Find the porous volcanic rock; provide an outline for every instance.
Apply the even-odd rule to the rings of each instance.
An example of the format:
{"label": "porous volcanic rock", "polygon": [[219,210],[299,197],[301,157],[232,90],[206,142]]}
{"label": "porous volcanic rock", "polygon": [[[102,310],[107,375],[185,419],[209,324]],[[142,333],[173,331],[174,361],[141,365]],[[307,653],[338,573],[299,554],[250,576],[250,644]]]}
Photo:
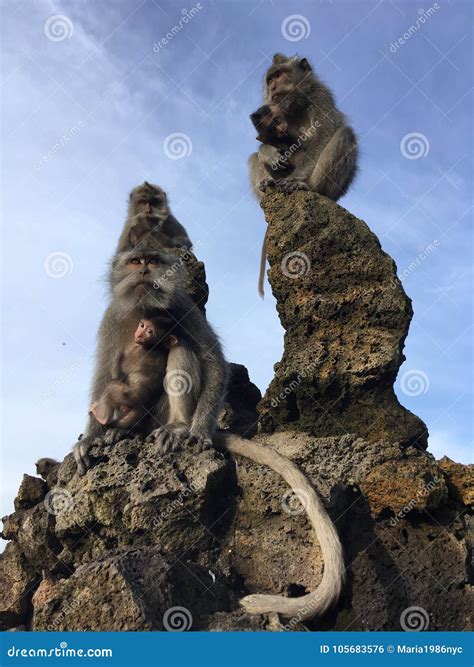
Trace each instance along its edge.
{"label": "porous volcanic rock", "polygon": [[275,366],[275,376],[259,406],[261,432],[269,432],[281,428],[299,429],[321,437],[352,433],[373,442],[382,440],[426,448],[428,430],[423,422],[400,404],[392,387],[404,358],[403,347],[413,313],[411,303],[397,277],[395,263],[381,248],[379,241],[366,224],[329,199],[309,192],[297,192],[291,196],[275,193],[267,194],[261,203],[268,224],[267,247],[270,266],[269,278],[281,322],[285,330],[284,356]]}

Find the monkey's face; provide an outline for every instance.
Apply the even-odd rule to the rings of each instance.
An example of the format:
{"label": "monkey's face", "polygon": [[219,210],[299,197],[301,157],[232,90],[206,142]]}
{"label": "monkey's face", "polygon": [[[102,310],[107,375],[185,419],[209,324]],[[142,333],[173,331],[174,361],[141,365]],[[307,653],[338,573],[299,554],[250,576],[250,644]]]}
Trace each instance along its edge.
{"label": "monkey's face", "polygon": [[283,141],[287,138],[288,128],[288,123],[284,112],[277,105],[265,105],[249,116],[258,132],[256,139],[264,143],[279,142]]}
{"label": "monkey's face", "polygon": [[269,69],[266,75],[265,84],[265,96],[269,103],[281,101],[290,96],[297,91],[299,86],[307,76],[312,73],[311,67],[306,59],[291,58],[283,62],[280,57]]}
{"label": "monkey's face", "polygon": [[167,194],[159,187],[145,182],[144,184],[137,187],[130,193],[130,214],[133,216],[158,217],[162,218],[164,214],[168,212]]}
{"label": "monkey's face", "polygon": [[126,309],[130,309],[140,306],[150,311],[155,308],[160,309],[167,308],[174,292],[181,283],[181,274],[179,267],[175,268],[176,258],[161,252],[141,249],[137,247],[133,251],[121,253],[112,265],[111,282],[113,297]]}
{"label": "monkey's face", "polygon": [[146,319],[140,320],[140,321],[134,336],[135,343],[145,346],[148,346],[156,342],[157,338],[157,332],[154,325],[152,321]]}

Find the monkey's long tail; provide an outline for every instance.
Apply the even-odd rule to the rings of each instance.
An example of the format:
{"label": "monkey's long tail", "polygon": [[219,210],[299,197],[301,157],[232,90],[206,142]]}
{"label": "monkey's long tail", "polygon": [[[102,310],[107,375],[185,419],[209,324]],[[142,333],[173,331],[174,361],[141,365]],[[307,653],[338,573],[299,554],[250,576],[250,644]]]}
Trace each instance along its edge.
{"label": "monkey's long tail", "polygon": [[322,615],[339,597],[344,579],[344,565],[341,545],[338,534],[319,497],[309,480],[299,468],[286,457],[281,455],[272,448],[232,435],[219,433],[215,435],[216,443],[232,453],[246,457],[257,463],[266,465],[281,475],[297,495],[307,512],[321,547],[324,563],[324,573],[319,586],[315,591],[298,598],[289,598],[276,595],[256,594],[244,597],[240,602],[247,612],[254,614],[275,613],[300,621]]}
{"label": "monkey's long tail", "polygon": [[260,266],[258,284],[258,290],[259,294],[262,299],[264,298],[264,287],[265,271],[267,255],[266,246],[267,240],[268,226],[267,228],[262,245]]}

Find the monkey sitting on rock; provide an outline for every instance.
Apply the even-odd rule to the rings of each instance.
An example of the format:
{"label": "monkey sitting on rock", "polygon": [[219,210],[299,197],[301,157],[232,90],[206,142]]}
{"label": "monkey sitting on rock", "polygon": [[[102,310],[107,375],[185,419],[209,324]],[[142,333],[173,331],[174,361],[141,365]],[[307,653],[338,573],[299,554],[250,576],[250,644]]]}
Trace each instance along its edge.
{"label": "monkey sitting on rock", "polygon": [[[306,58],[288,57],[275,53],[272,63],[265,76],[264,87],[264,103],[279,120],[280,130],[283,126],[285,134],[289,137],[292,169],[285,173],[277,172],[272,174],[272,165],[279,164],[280,150],[267,141],[249,159],[249,170],[251,183],[256,196],[260,201],[267,187],[288,194],[300,190],[312,191],[336,201],[346,193],[356,174],[358,154],[357,138],[344,115],[337,107],[332,92],[317,76]],[[262,257],[259,281],[259,292],[263,297],[263,282],[266,257],[266,238],[262,250]]]}
{"label": "monkey sitting on rock", "polygon": [[145,418],[154,398],[163,390],[163,376],[166,366],[170,349],[178,344],[178,338],[169,332],[173,321],[155,317],[141,319],[130,344],[126,346],[122,354],[115,354],[116,368],[112,371],[117,378],[108,383],[102,395],[90,405],[89,412],[101,425],[123,429],[130,429]]}
{"label": "monkey sitting on rock", "polygon": [[[219,416],[227,388],[228,368],[218,337],[183,287],[183,276],[180,269],[169,271],[176,258],[160,251],[138,247],[114,257],[110,279],[112,297],[100,327],[96,369],[91,392],[92,403],[100,399],[115,376],[114,354],[125,352],[138,320],[151,310],[180,323],[178,343],[170,348],[166,362],[166,377],[171,378],[181,373],[186,382],[186,389],[158,392],[149,406],[150,423],[140,425],[146,439],[155,443],[162,455],[192,445],[199,449],[214,447],[270,467],[283,477],[303,503],[320,543],[324,562],[322,581],[315,591],[299,598],[288,598],[276,595],[248,595],[240,602],[248,612],[253,614],[278,613],[288,618],[296,617],[301,621],[324,613],[339,597],[344,578],[344,565],[340,541],[336,530],[311,482],[293,462],[270,447],[226,433],[216,431]],[[102,440],[102,427],[92,415],[83,436],[73,448],[79,475],[84,475],[92,464],[90,453],[92,446],[104,442],[111,444],[125,437],[121,429],[109,429]],[[156,383],[163,383],[164,373],[161,368],[156,373]]]}
{"label": "monkey sitting on rock", "polygon": [[158,248],[180,248],[190,249],[192,244],[185,229],[171,213],[166,193],[159,186],[151,184],[146,181],[143,184],[134,188],[130,194],[128,216],[117,246],[116,253],[120,252],[131,246],[135,246],[140,241],[147,240],[148,244]]}

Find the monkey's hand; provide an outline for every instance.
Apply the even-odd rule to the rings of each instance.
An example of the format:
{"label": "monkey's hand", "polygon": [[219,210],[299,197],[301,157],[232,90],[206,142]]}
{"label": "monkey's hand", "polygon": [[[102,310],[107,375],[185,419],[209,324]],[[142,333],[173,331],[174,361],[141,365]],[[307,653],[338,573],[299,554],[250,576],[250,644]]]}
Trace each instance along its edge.
{"label": "monkey's hand", "polygon": [[119,428],[109,428],[106,432],[103,440],[104,444],[109,445],[113,445],[121,440],[125,439],[129,432],[125,429]]}
{"label": "monkey's hand", "polygon": [[308,191],[311,189],[308,184],[304,181],[296,178],[288,178],[280,179],[275,182],[275,186],[276,190],[281,192],[285,194],[290,194],[297,191]]}
{"label": "monkey's hand", "polygon": [[91,461],[89,455],[89,451],[94,444],[101,444],[101,439],[93,436],[89,437],[84,437],[75,444],[73,448],[73,453],[77,466],[78,475],[83,476],[91,466]]}
{"label": "monkey's hand", "polygon": [[272,188],[276,186],[276,181],[272,178],[267,178],[260,181],[259,185],[259,189],[263,191],[264,191],[268,188]]}
{"label": "monkey's hand", "polygon": [[153,442],[157,444],[161,454],[165,454],[169,452],[178,450],[183,443],[189,438],[190,434],[188,427],[184,424],[168,424],[153,430],[146,438],[146,443]]}

